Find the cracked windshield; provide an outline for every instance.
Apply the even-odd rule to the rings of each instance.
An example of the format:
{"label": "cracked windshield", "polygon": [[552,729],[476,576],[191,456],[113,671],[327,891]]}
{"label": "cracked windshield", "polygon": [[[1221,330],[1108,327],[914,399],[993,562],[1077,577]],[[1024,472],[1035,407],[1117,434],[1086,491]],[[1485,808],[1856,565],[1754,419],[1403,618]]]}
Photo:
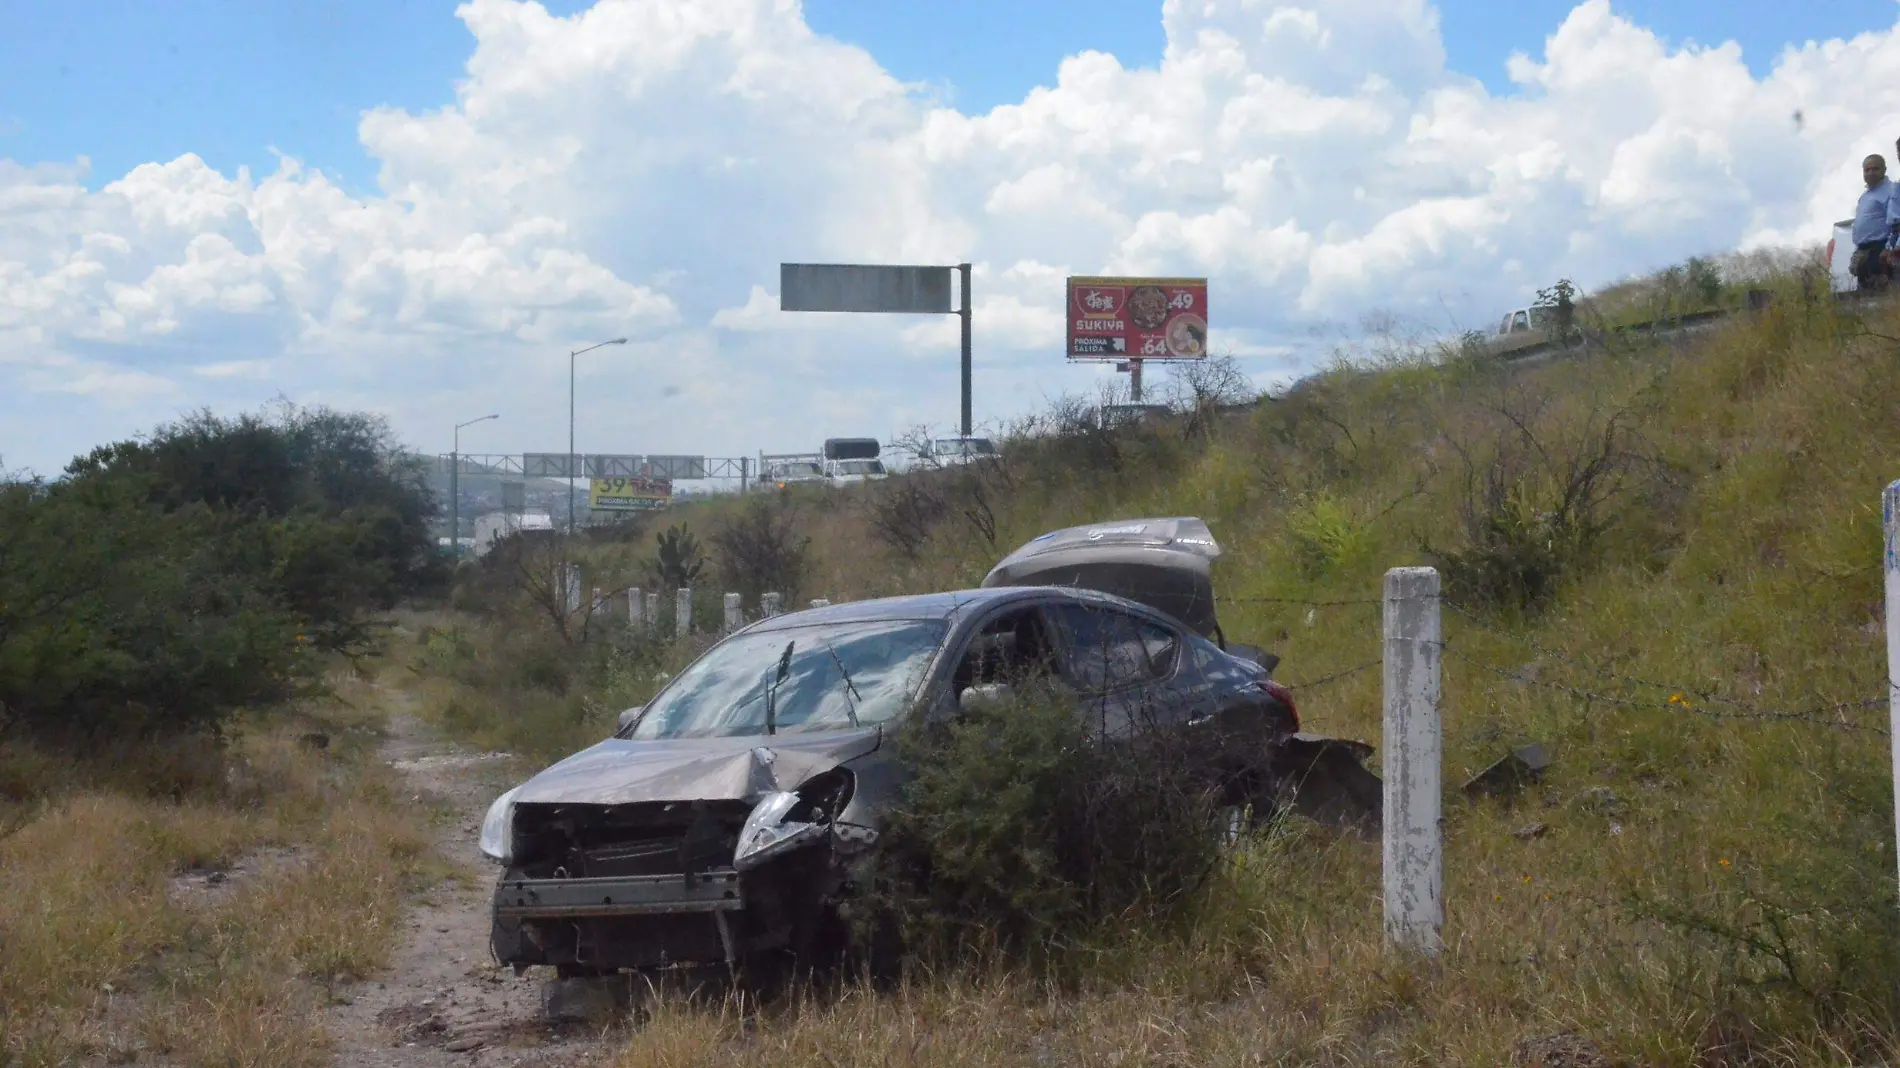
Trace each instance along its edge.
{"label": "cracked windshield", "polygon": [[840,729],[887,722],[900,715],[946,632],[943,624],[907,622],[803,627],[752,634],[727,641],[684,672],[648,705],[626,738],[635,740],[720,737]]}

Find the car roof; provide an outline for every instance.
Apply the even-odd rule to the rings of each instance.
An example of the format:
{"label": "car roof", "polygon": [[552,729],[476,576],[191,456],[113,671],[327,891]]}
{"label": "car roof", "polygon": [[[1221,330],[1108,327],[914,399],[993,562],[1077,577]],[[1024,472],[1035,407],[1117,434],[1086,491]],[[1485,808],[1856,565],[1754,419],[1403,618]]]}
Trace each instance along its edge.
{"label": "car roof", "polygon": [[1030,585],[979,588],[862,600],[794,611],[756,622],[745,630],[758,633],[813,625],[864,622],[912,620],[944,620],[965,609],[979,608],[1014,600],[1042,600],[1052,592],[1072,601],[1087,601],[1172,618],[1138,602],[1085,587],[1050,585]]}
{"label": "car roof", "polygon": [[752,625],[749,630],[764,631],[817,624],[893,620],[938,620],[947,618],[961,609],[994,603],[1023,595],[1031,591],[1028,587],[1007,589],[975,589],[869,599],[793,611],[766,619]]}

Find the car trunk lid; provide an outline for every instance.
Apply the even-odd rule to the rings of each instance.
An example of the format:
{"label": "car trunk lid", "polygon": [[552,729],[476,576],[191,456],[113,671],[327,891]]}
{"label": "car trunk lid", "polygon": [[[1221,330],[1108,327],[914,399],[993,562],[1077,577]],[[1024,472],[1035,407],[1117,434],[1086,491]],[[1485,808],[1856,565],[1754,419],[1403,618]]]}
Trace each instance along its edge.
{"label": "car trunk lid", "polygon": [[1205,637],[1214,638],[1218,631],[1211,579],[1211,564],[1222,552],[1204,521],[1190,516],[1110,521],[1052,531],[1029,541],[999,562],[982,581],[984,587],[1046,585],[1080,587],[1120,596],[1169,614]]}

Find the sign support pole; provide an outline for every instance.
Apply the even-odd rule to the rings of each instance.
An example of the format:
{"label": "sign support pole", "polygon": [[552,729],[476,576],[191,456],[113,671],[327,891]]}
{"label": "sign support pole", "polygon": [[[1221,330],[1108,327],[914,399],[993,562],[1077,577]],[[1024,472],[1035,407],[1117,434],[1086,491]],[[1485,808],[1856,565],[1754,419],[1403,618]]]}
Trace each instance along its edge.
{"label": "sign support pole", "polygon": [[963,263],[957,266],[960,277],[961,375],[961,435],[967,439],[972,433],[972,347],[971,264]]}
{"label": "sign support pole", "polygon": [[1142,402],[1142,367],[1143,361],[1137,357],[1132,357],[1128,360],[1131,377],[1131,401],[1138,404]]}
{"label": "sign support pole", "polygon": [[961,432],[966,438],[972,433],[972,264],[930,265],[780,264],[780,311],[930,314],[951,314],[951,271],[958,272],[962,304],[953,311],[959,316],[961,329]]}

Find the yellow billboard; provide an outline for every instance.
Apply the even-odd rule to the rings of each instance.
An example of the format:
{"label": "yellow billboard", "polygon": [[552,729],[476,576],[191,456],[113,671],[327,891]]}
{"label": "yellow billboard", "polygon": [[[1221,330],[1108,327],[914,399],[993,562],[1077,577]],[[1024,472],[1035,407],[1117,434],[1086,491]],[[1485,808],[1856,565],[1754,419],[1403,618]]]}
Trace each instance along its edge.
{"label": "yellow billboard", "polygon": [[605,511],[629,511],[663,509],[670,504],[672,495],[672,480],[646,477],[612,477],[590,479],[589,509]]}

